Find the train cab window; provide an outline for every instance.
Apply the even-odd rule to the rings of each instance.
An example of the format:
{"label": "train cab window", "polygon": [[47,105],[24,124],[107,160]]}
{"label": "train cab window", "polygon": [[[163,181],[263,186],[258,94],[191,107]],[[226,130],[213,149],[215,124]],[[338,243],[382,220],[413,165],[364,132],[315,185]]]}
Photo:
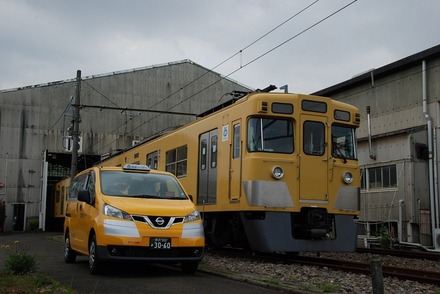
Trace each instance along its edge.
{"label": "train cab window", "polygon": [[355,129],[351,127],[335,125],[333,125],[331,129],[332,133],[331,135],[332,139],[332,156],[336,158],[341,158],[345,160],[348,159],[356,159],[356,146]]}
{"label": "train cab window", "polygon": [[320,156],[324,155],[325,151],[326,144],[325,139],[325,126],[322,122],[312,121],[305,121],[303,127],[303,149],[305,154],[310,155]]}
{"label": "train cab window", "polygon": [[293,125],[291,120],[285,119],[263,118],[254,117],[248,120],[248,127],[247,148],[249,152],[262,152],[285,153],[293,153]]}
{"label": "train cab window", "polygon": [[326,113],[327,111],[327,104],[324,102],[315,101],[307,100],[303,100],[302,103],[302,110],[306,111],[322,113]]}

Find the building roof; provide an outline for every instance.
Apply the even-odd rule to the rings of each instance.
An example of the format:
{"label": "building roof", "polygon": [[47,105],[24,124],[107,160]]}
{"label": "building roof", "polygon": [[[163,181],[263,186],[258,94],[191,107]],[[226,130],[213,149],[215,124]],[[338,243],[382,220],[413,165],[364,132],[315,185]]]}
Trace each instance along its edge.
{"label": "building roof", "polygon": [[423,60],[427,61],[434,58],[438,58],[440,55],[440,45],[438,45],[433,47],[402,59],[379,68],[375,69],[371,69],[367,71],[355,76],[348,80],[318,91],[311,94],[321,96],[331,96],[336,93],[339,93],[343,91],[354,87],[358,85],[366,83],[371,81],[373,75],[375,79],[381,77],[386,76],[413,66],[419,63]]}
{"label": "building roof", "polygon": [[[242,84],[228,77],[222,75],[198,64],[188,59],[183,59],[185,60],[176,61],[165,63],[135,68],[127,70],[115,71],[108,73],[86,76],[80,78],[83,80],[87,80],[91,79],[111,76],[136,72],[163,67],[182,64],[191,64],[195,66],[203,68],[207,71],[209,71],[222,77],[223,78],[228,80],[236,84],[238,84],[245,88],[251,89],[251,87]],[[0,90],[0,93],[29,89],[44,87],[62,84],[67,83],[75,82],[76,78],[69,79],[56,81],[26,86],[8,89]]]}

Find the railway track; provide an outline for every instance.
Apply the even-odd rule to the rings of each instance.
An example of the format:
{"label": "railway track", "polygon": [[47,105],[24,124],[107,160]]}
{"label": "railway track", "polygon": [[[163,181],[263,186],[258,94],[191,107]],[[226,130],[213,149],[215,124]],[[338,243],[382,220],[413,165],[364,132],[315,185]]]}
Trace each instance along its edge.
{"label": "railway track", "polygon": [[384,255],[396,256],[400,257],[411,258],[425,259],[432,260],[436,260],[440,261],[440,253],[438,252],[422,251],[416,250],[418,251],[408,250],[399,250],[393,249],[395,250],[376,248],[357,248],[356,252],[361,253],[366,253]]}
{"label": "railway track", "polygon": [[[288,258],[288,262],[297,263],[297,264],[331,268],[337,270],[366,274],[368,276],[371,272],[371,265],[366,263],[328,259],[316,257],[299,257]],[[382,265],[382,272],[384,277],[393,277],[401,279],[419,281],[417,282],[437,284],[440,285],[440,273],[436,272],[414,269]]]}
{"label": "railway track", "polygon": [[[335,270],[343,271],[362,274],[369,277],[371,274],[371,263],[360,262],[318,257],[294,255],[290,255],[288,256],[281,254],[259,253],[251,255],[242,251],[230,250],[225,250],[214,250],[215,254],[224,255],[231,257],[249,258],[250,260],[254,260],[258,259],[262,261],[273,263],[294,264],[329,268]],[[383,277],[392,277],[404,280],[408,280],[417,281],[423,283],[428,283],[436,285],[440,285],[440,272],[434,271],[423,270],[405,267],[399,267],[387,265],[382,265],[382,273]],[[410,255],[409,257],[405,255],[408,258],[419,258],[416,253],[416,257]],[[374,253],[379,254],[376,250]]]}

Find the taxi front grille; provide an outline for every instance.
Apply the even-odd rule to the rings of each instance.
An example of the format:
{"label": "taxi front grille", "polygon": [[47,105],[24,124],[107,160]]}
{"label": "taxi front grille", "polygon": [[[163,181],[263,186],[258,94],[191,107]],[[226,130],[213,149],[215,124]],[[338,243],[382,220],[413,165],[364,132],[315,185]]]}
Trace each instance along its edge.
{"label": "taxi front grille", "polygon": [[182,223],[184,222],[184,217],[180,217],[158,216],[146,216],[132,215],[133,220],[139,222],[147,223],[152,227],[158,229],[167,229],[170,227],[175,224]]}

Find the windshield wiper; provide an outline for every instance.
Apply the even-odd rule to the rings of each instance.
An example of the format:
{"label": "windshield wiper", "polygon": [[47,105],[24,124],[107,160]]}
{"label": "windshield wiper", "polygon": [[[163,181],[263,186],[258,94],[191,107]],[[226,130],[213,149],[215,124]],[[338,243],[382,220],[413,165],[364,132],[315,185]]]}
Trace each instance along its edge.
{"label": "windshield wiper", "polygon": [[163,197],[155,195],[143,194],[137,194],[135,195],[129,195],[132,197],[144,198],[153,199],[162,199]]}

